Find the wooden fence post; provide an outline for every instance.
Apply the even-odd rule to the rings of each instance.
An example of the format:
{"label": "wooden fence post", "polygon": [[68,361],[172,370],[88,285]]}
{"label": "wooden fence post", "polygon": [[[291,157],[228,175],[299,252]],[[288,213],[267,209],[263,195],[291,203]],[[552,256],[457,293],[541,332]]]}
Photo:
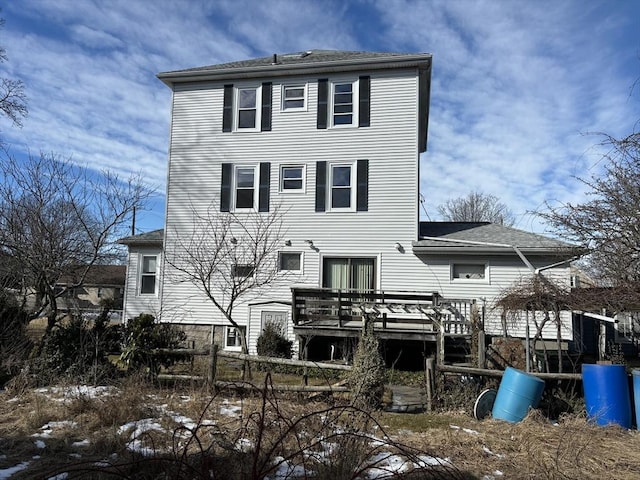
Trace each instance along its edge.
{"label": "wooden fence post", "polygon": [[433,358],[427,358],[426,361],[426,399],[427,403],[426,407],[428,412],[431,412],[433,407],[432,403],[433,395],[435,388],[434,380],[435,376],[435,364]]}
{"label": "wooden fence post", "polygon": [[209,357],[209,364],[208,379],[207,379],[211,389],[215,388],[216,375],[217,361],[217,357],[218,345],[213,343],[212,343],[210,348]]}

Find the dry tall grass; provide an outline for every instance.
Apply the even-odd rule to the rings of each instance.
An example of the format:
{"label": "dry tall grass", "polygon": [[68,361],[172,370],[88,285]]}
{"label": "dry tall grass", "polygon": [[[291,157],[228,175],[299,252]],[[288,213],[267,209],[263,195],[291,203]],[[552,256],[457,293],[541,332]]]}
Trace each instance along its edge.
{"label": "dry tall grass", "polygon": [[464,411],[441,414],[393,414],[378,412],[372,415],[351,407],[278,396],[263,386],[262,395],[233,396],[227,391],[212,396],[203,388],[180,389],[154,388],[135,378],[124,381],[118,388],[104,389],[94,396],[77,387],[0,393],[0,470],[27,462],[29,466],[11,477],[16,479],[49,478],[65,472],[67,478],[112,479],[116,478],[215,479],[307,478],[339,480],[361,478],[415,478],[602,479],[640,479],[640,435],[637,431],[591,425],[583,416],[564,416],[556,424],[534,411],[521,423],[512,424],[492,419],[477,421]]}

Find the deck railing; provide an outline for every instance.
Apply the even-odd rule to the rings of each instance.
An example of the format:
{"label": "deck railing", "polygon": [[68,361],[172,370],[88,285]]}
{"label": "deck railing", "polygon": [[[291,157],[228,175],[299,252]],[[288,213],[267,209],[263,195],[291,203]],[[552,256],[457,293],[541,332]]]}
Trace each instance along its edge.
{"label": "deck railing", "polygon": [[434,322],[438,324],[435,328],[450,334],[468,334],[470,330],[470,319],[472,300],[446,300],[437,293],[401,291],[372,291],[338,290],[323,288],[307,288],[293,287],[292,292],[292,319],[295,327],[313,326],[318,324],[341,328],[352,326],[354,321],[359,321],[365,313],[375,315],[376,328],[388,329],[401,324],[406,328],[412,325],[417,329],[423,329],[427,326],[433,329]]}

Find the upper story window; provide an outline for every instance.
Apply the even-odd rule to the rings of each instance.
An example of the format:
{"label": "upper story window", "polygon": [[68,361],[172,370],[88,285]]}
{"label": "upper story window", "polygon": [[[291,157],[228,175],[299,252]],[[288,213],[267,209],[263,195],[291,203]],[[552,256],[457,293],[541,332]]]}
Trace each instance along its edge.
{"label": "upper story window", "polygon": [[153,255],[142,255],[142,265],[140,281],[140,294],[156,294],[157,256]]}
{"label": "upper story window", "polygon": [[234,183],[234,206],[236,210],[248,209],[252,209],[256,208],[256,168],[252,166],[245,167],[239,166],[235,168]]}
{"label": "upper story window", "polygon": [[221,168],[220,203],[220,212],[256,210],[260,212],[268,212],[270,203],[270,176],[271,168],[269,162],[263,162],[257,165],[235,165],[231,163],[222,163]]}
{"label": "upper story window", "polygon": [[332,163],[324,161],[316,162],[315,207],[315,212],[336,211],[350,211],[365,212],[369,210],[369,161],[365,159],[360,159],[352,163]]}
{"label": "upper story window", "polygon": [[357,79],[334,80],[324,79],[318,79],[318,96],[317,129],[326,129],[332,127],[370,127],[370,107],[371,85],[370,76],[361,76]]}
{"label": "upper story window", "polygon": [[482,282],[487,281],[487,265],[483,263],[451,263],[451,277],[453,281],[461,280],[478,281]]}
{"label": "upper story window", "polygon": [[333,112],[332,121],[334,126],[353,125],[355,113],[354,108],[354,83],[335,83],[333,86]]}
{"label": "upper story window", "polygon": [[246,129],[256,130],[257,126],[257,122],[259,114],[258,105],[258,101],[259,91],[257,87],[251,88],[238,88],[237,93],[237,110],[236,114],[237,122],[236,128],[239,130]]}
{"label": "upper story window", "polygon": [[330,210],[345,209],[351,209],[353,204],[353,169],[351,164],[332,164],[330,172]]}
{"label": "upper story window", "polygon": [[280,169],[280,192],[304,192],[304,176],[305,170],[303,165],[283,165]]}
{"label": "upper story window", "polygon": [[294,85],[283,85],[282,90],[282,111],[299,111],[306,110],[306,84],[296,84]]}
{"label": "upper story window", "polygon": [[242,85],[238,86],[233,84],[224,85],[224,89],[222,119],[222,132],[243,131],[271,131],[272,109],[272,82],[265,82],[258,86],[254,85]]}

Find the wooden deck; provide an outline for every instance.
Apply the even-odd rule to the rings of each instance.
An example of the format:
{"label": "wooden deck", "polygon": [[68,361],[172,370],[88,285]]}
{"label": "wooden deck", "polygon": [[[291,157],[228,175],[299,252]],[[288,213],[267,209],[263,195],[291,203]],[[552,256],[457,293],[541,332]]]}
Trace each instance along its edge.
{"label": "wooden deck", "polygon": [[364,315],[374,316],[374,329],[380,338],[389,339],[436,341],[439,335],[467,337],[471,335],[471,310],[474,302],[470,300],[448,300],[435,293],[399,291],[370,291],[366,292],[317,288],[292,288],[292,317],[295,332],[300,335],[315,335],[339,337],[356,337],[362,329]]}

